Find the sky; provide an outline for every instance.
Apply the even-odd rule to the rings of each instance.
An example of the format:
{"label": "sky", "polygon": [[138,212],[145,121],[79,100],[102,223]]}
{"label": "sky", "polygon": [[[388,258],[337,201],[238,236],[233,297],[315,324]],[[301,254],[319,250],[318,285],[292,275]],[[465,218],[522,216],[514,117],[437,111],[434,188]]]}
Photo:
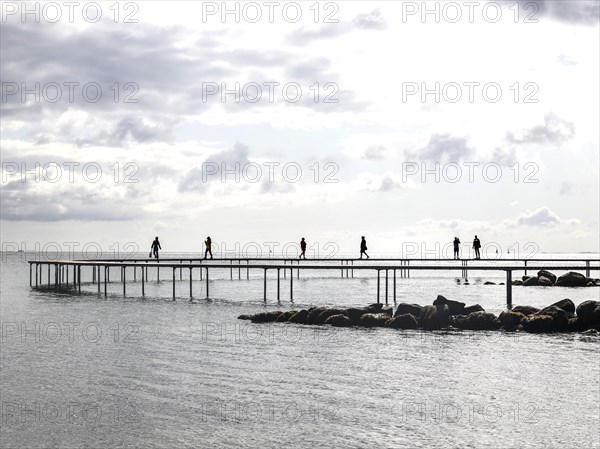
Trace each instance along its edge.
{"label": "sky", "polygon": [[308,240],[308,255],[324,257],[358,253],[361,235],[366,236],[371,256],[451,257],[450,242],[458,236],[466,255],[476,233],[487,256],[510,253],[526,258],[541,252],[599,252],[600,3],[596,1],[538,1],[482,2],[343,1],[331,2],[88,2],[2,2],[1,36],[1,161],[0,235],[3,251],[60,249],[123,254],[148,251],[155,235],[166,252],[202,252],[204,239],[210,234],[218,254],[295,256],[301,236]]}

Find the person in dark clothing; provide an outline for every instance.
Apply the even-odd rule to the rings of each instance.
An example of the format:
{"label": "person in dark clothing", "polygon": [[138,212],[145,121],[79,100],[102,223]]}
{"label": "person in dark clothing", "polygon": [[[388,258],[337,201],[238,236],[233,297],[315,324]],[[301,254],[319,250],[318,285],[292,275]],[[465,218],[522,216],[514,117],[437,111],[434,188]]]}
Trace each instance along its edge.
{"label": "person in dark clothing", "polygon": [[362,259],[363,253],[369,260],[369,257],[367,253],[366,252],[368,248],[366,243],[365,236],[362,236],[361,238],[360,251],[360,259]]}
{"label": "person in dark clothing", "polygon": [[206,259],[208,254],[210,254],[210,258],[213,259],[213,257],[211,249],[212,242],[210,236],[208,236],[204,243],[205,243],[205,250],[204,259]]}
{"label": "person in dark clothing", "polygon": [[476,234],[475,237],[473,241],[473,248],[475,251],[475,259],[480,259],[480,251],[481,245],[480,241],[477,236]]}
{"label": "person in dark clothing", "polygon": [[299,257],[299,258],[303,258],[306,259],[305,254],[307,244],[306,243],[305,238],[302,238],[300,244],[301,249],[301,253]]}
{"label": "person in dark clothing", "polygon": [[151,251],[149,255],[149,257],[150,257],[154,256],[157,260],[159,257],[158,253],[159,249],[162,249],[159,242],[159,238],[157,237],[155,237],[155,239],[152,243],[151,247]]}
{"label": "person in dark clothing", "polygon": [[461,242],[460,241],[458,238],[459,237],[455,237],[453,242],[454,250],[454,259],[459,259],[459,246]]}

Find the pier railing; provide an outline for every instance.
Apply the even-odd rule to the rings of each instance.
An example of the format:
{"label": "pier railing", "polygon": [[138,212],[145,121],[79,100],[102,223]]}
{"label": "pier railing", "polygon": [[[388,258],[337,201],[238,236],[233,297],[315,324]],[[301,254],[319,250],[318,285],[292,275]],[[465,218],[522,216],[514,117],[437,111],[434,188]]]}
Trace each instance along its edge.
{"label": "pier railing", "polygon": [[[73,288],[81,293],[82,268],[91,268],[92,274],[91,282],[96,285],[101,294],[102,274],[103,270],[104,295],[107,296],[107,285],[110,281],[110,268],[119,268],[123,290],[123,295],[126,296],[127,268],[133,269],[133,281],[137,282],[139,270],[143,297],[145,294],[145,285],[148,281],[148,269],[157,269],[157,281],[160,281],[160,269],[172,269],[173,299],[176,299],[176,275],[178,270],[180,281],[183,281],[183,270],[189,270],[189,286],[190,298],[193,298],[193,269],[199,269],[198,279],[206,281],[206,298],[209,298],[209,270],[228,269],[232,280],[234,268],[238,270],[238,279],[241,279],[241,270],[245,269],[247,280],[251,270],[263,271],[264,301],[267,302],[267,274],[269,270],[275,270],[277,274],[277,301],[281,300],[281,272],[286,280],[289,270],[290,298],[293,302],[293,290],[294,270],[299,279],[301,270],[317,270],[326,271],[341,270],[341,277],[354,277],[354,270],[375,272],[377,276],[377,303],[382,299],[381,285],[382,271],[384,275],[385,303],[389,303],[390,277],[392,278],[391,296],[395,304],[397,297],[397,273],[402,277],[409,277],[412,270],[421,271],[460,271],[462,276],[466,278],[467,270],[480,271],[504,271],[506,275],[506,299],[507,307],[512,307],[512,275],[514,271],[541,270],[551,269],[559,271],[586,270],[586,276],[590,277],[590,271],[600,271],[600,259],[522,259],[518,260],[486,259],[481,260],[451,259],[303,259],[255,259],[251,258],[201,259],[170,258],[161,260],[145,259],[56,260],[30,261],[30,286],[37,288],[42,284],[43,272],[47,270],[47,286],[52,287],[51,267],[54,267],[54,290],[61,291],[63,285],[70,287],[69,278],[69,270],[71,266]],[[529,264],[532,262],[545,262],[542,264]],[[450,260],[461,264],[449,264]]]}

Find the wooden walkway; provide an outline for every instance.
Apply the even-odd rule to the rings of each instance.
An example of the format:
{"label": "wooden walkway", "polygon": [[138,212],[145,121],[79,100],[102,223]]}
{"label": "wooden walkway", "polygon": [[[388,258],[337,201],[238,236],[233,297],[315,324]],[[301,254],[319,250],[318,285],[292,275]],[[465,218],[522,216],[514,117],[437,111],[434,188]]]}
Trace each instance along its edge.
{"label": "wooden walkway", "polygon": [[229,270],[232,281],[234,270],[238,270],[238,279],[242,278],[241,271],[246,270],[246,279],[250,279],[250,270],[263,272],[264,293],[263,298],[267,302],[267,274],[269,270],[275,270],[277,274],[277,300],[280,300],[281,272],[285,280],[289,270],[290,298],[293,302],[293,290],[294,270],[298,279],[302,270],[341,271],[341,277],[354,277],[354,270],[375,272],[377,276],[377,303],[382,299],[381,285],[383,272],[384,276],[385,304],[389,302],[390,276],[392,281],[391,296],[395,304],[397,293],[397,272],[402,277],[410,277],[410,271],[459,271],[465,279],[468,271],[504,271],[506,275],[506,299],[507,307],[512,307],[512,272],[517,271],[535,271],[544,270],[567,271],[585,271],[588,278],[591,271],[600,271],[600,259],[522,259],[504,260],[484,259],[478,260],[456,259],[351,259],[347,258],[325,259],[285,259],[228,258],[222,259],[171,258],[158,260],[151,259],[52,260],[30,260],[30,286],[37,289],[42,283],[43,268],[47,268],[47,286],[51,288],[53,282],[55,291],[61,291],[63,286],[70,288],[69,273],[71,267],[73,288],[81,294],[82,268],[88,268],[92,271],[91,282],[96,285],[101,294],[102,276],[103,271],[104,296],[107,296],[107,285],[110,281],[110,268],[119,268],[124,297],[126,296],[127,276],[127,269],[133,269],[133,282],[137,282],[139,271],[143,296],[145,296],[145,286],[148,281],[148,269],[156,269],[157,281],[160,281],[160,269],[170,269],[173,288],[173,299],[176,300],[176,275],[179,270],[179,280],[183,282],[183,270],[189,270],[189,296],[193,299],[193,269],[199,270],[198,280],[206,282],[206,298],[209,298],[209,270]]}

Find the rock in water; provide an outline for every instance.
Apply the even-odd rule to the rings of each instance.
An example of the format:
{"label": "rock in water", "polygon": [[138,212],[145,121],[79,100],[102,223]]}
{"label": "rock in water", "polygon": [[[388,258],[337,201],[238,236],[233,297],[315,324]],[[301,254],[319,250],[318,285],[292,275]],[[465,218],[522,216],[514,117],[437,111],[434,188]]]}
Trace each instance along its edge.
{"label": "rock in water", "polygon": [[384,327],[386,321],[390,318],[389,315],[381,313],[366,313],[361,316],[359,322],[361,326],[368,327]]}
{"label": "rock in water", "polygon": [[535,286],[539,285],[539,279],[536,277],[528,277],[527,279],[523,281],[523,286]]}
{"label": "rock in water", "polygon": [[325,324],[327,319],[332,316],[337,315],[346,315],[347,313],[345,309],[339,309],[334,308],[330,309],[327,309],[320,313],[317,317],[314,322],[314,324]]}
{"label": "rock in water", "polygon": [[530,306],[517,306],[513,308],[512,309],[513,312],[518,312],[522,313],[527,316],[535,313],[539,312],[540,309]]}
{"label": "rock in water", "polygon": [[556,283],[557,277],[552,273],[548,271],[544,270],[540,270],[537,274],[538,277],[544,277],[550,280],[552,284]]}
{"label": "rock in water", "polygon": [[454,317],[452,325],[461,329],[476,330],[496,330],[500,328],[501,324],[498,318],[494,314],[478,311],[465,316]]}
{"label": "rock in water", "polygon": [[562,275],[557,279],[556,284],[557,286],[572,287],[579,287],[586,286],[586,277],[580,273],[574,272],[569,272]]}
{"label": "rock in water", "polygon": [[446,299],[443,295],[439,295],[433,303],[434,306],[443,305],[447,305],[449,310],[449,315],[459,315],[463,314],[463,310],[465,306],[465,303],[460,302]]}
{"label": "rock in water", "polygon": [[325,307],[316,307],[311,310],[310,310],[306,319],[305,324],[316,324],[317,319],[321,313],[327,310],[327,308]]}
{"label": "rock in water", "polygon": [[538,285],[543,286],[552,286],[553,284],[550,279],[542,276],[538,278]]}
{"label": "rock in water", "polygon": [[396,329],[418,329],[418,324],[417,320],[414,315],[407,313],[405,314],[399,315],[393,318],[391,318],[386,321],[385,326]]}
{"label": "rock in water", "polygon": [[569,299],[564,299],[562,300],[552,304],[551,305],[559,308],[569,313],[575,313],[575,306],[573,302]]}
{"label": "rock in water", "polygon": [[569,321],[570,317],[568,313],[561,309],[555,306],[550,306],[543,309],[535,315],[543,316],[546,315],[552,317],[552,330],[549,332],[564,332],[568,330],[569,326]]}
{"label": "rock in water", "polygon": [[553,332],[554,321],[552,317],[548,315],[540,315],[534,314],[525,317],[521,322],[521,324],[526,332],[535,333],[548,333]]}
{"label": "rock in water", "polygon": [[520,312],[509,311],[505,311],[500,314],[499,319],[502,324],[502,328],[507,331],[513,331],[517,329],[522,320],[526,316]]}
{"label": "rock in water", "polygon": [[296,311],[287,311],[282,313],[277,317],[276,322],[288,322],[291,317],[296,314]]}
{"label": "rock in water", "polygon": [[330,316],[326,319],[324,324],[328,324],[333,326],[336,327],[348,327],[352,325],[351,321],[346,315],[342,314],[337,314],[339,315],[334,315]]}
{"label": "rock in water", "polygon": [[594,326],[600,326],[600,302],[598,301],[588,300],[590,301],[585,301],[580,304],[577,307],[576,311],[578,320],[585,326],[589,327]]}
{"label": "rock in water", "polygon": [[395,314],[396,317],[402,315],[406,314],[410,314],[414,316],[416,318],[418,318],[421,312],[421,308],[423,308],[419,305],[415,304],[400,303],[397,308]]}
{"label": "rock in water", "polygon": [[350,308],[346,310],[347,315],[353,323],[358,324],[360,320],[360,317],[367,312],[365,308]]}
{"label": "rock in water", "polygon": [[238,316],[238,319],[243,320],[251,320],[252,316],[253,315],[246,314],[242,314]]}
{"label": "rock in water", "polygon": [[264,323],[275,322],[278,317],[284,312],[280,311],[273,311],[271,312],[264,312],[256,314],[252,316],[251,321],[254,323]]}
{"label": "rock in water", "polygon": [[496,285],[496,283],[491,281],[488,281],[484,282],[484,285]]}
{"label": "rock in water", "polygon": [[484,308],[478,304],[476,304],[474,305],[465,307],[463,310],[463,315],[468,315],[474,312],[485,312]]}
{"label": "rock in water", "polygon": [[521,280],[513,280],[512,283],[512,285],[522,286],[523,285],[523,281]]}
{"label": "rock in water", "polygon": [[309,313],[308,310],[303,310],[299,311],[290,317],[288,321],[292,323],[301,324],[305,324],[307,318]]}
{"label": "rock in water", "polygon": [[368,310],[368,313],[378,313],[383,308],[383,304],[381,303],[374,303],[369,305],[365,308]]}
{"label": "rock in water", "polygon": [[419,326],[427,330],[437,330],[448,326],[449,322],[449,307],[445,304],[437,306],[425,306],[421,309],[421,313],[418,320]]}

